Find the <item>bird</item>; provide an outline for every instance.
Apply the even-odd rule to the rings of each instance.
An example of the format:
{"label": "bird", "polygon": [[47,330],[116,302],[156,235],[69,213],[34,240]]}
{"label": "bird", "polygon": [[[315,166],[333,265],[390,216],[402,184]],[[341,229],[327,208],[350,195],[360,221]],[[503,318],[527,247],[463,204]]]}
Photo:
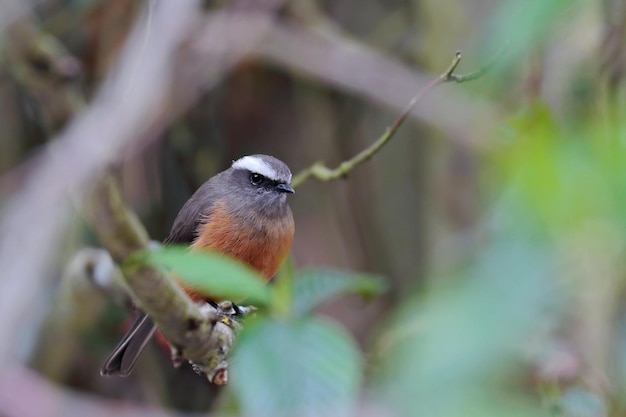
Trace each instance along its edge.
{"label": "bird", "polygon": [[[180,210],[163,244],[188,244],[192,250],[205,250],[218,252],[247,264],[268,281],[277,273],[289,254],[294,237],[295,227],[293,215],[286,196],[295,192],[291,185],[292,174],[287,165],[277,158],[268,155],[256,154],[242,157],[234,161],[230,167],[207,180],[189,199]],[[148,315],[139,311],[134,322],[104,363],[100,371],[101,376],[129,376],[146,345],[157,329]],[[216,302],[210,294],[204,294],[193,288],[182,286],[186,293],[195,301]]]}

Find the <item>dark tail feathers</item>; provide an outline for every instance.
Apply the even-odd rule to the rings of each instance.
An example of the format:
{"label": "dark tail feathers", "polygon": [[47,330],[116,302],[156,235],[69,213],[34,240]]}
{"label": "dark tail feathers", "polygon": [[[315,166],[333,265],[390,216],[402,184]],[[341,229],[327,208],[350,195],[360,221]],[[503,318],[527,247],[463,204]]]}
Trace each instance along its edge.
{"label": "dark tail feathers", "polygon": [[147,314],[140,312],[130,328],[115,348],[102,367],[99,373],[103,376],[109,376],[116,375],[124,377],[130,374],[146,345],[156,330],[156,327]]}

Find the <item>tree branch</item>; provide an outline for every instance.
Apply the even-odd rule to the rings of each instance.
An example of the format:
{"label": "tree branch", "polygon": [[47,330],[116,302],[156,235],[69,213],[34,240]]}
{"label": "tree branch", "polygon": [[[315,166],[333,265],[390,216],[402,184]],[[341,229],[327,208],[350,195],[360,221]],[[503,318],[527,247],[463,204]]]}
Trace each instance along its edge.
{"label": "tree branch", "polygon": [[453,74],[461,60],[461,52],[457,51],[451,63],[445,71],[422,87],[412,99],[391,126],[374,142],[367,148],[363,150],[350,159],[341,163],[337,168],[331,169],[325,166],[323,162],[316,162],[310,167],[302,171],[295,176],[292,182],[294,187],[299,186],[311,177],[326,182],[332,181],[345,177],[358,166],[370,159],[384,147],[391,139],[399,128],[404,122],[413,108],[422,98],[426,94],[439,84],[450,82],[461,83],[474,80],[485,74],[495,63],[499,57],[499,53],[491,59],[487,63],[476,71],[463,75]]}

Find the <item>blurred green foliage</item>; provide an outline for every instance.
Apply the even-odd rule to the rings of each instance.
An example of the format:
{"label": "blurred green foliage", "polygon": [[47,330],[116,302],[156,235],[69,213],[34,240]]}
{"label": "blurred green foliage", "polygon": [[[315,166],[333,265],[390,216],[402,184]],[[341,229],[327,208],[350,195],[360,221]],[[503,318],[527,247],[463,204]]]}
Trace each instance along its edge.
{"label": "blurred green foliage", "polygon": [[457,274],[424,296],[407,300],[379,341],[380,368],[376,375],[374,384],[382,399],[400,415],[413,416],[429,415],[446,416],[494,416],[507,415],[520,416],[541,415],[538,402],[522,390],[524,370],[524,355],[537,331],[535,327],[553,301],[554,293],[550,277],[554,272],[549,255],[543,246],[508,235],[509,230],[503,230],[500,237],[480,250],[480,254]]}
{"label": "blurred green foliage", "polygon": [[260,319],[248,324],[238,340],[232,360],[232,382],[230,387],[238,401],[242,416],[351,416],[359,394],[362,371],[361,355],[355,343],[347,333],[328,320],[308,317],[288,320],[273,318]]}
{"label": "blurred green foliage", "polygon": [[505,124],[502,130],[504,139],[508,143],[495,154],[496,174],[501,182],[500,186],[516,195],[516,203],[539,222],[542,229],[553,234],[579,228],[592,221],[603,222],[611,228],[620,228],[620,235],[624,237],[626,219],[623,214],[626,209],[626,199],[623,191],[626,187],[626,148],[619,138],[609,134],[601,123],[590,123],[573,130],[571,126],[556,122],[548,106],[538,101]]}
{"label": "blurred green foliage", "polygon": [[489,28],[490,40],[490,47],[499,47],[504,40],[509,57],[505,64],[515,65],[537,46],[545,41],[561,19],[575,15],[582,3],[578,0],[531,0],[522,2],[514,0],[506,0],[498,4]]}

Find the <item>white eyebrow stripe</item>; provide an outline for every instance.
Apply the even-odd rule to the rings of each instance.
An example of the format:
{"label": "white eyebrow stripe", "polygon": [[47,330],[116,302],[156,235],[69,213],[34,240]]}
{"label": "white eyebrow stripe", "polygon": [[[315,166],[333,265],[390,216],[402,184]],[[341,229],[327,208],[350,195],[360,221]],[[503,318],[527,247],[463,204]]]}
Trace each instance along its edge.
{"label": "white eyebrow stripe", "polygon": [[269,165],[261,159],[257,157],[251,156],[245,156],[233,162],[232,168],[237,169],[245,169],[250,171],[256,173],[260,174],[272,180],[276,181],[280,180],[275,170]]}

